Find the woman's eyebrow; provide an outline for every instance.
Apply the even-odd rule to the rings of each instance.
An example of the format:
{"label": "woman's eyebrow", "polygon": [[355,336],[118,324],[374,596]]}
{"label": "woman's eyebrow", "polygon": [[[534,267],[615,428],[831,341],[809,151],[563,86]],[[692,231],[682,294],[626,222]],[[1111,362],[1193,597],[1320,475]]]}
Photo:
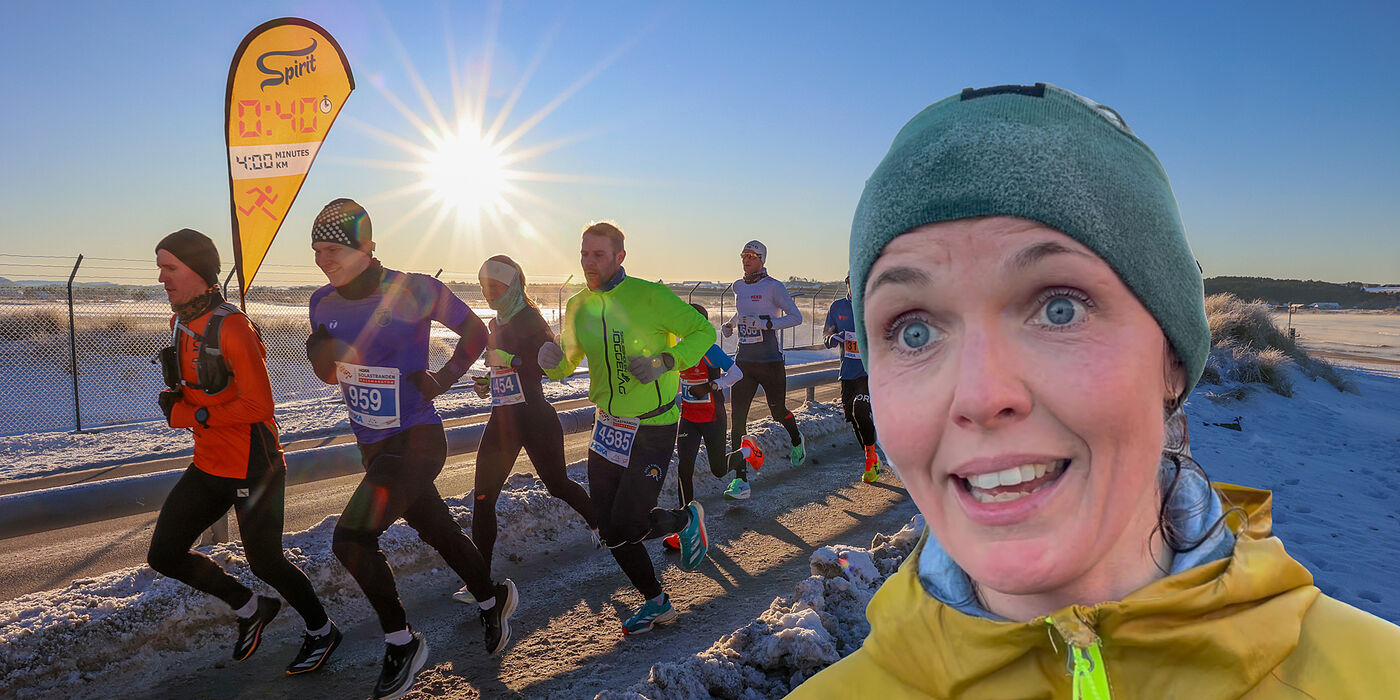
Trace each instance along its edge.
{"label": "woman's eyebrow", "polygon": [[1051,256],[1063,254],[1071,254],[1093,259],[1092,255],[1086,252],[1066,247],[1055,241],[1044,241],[1024,248],[1009,259],[1005,265],[1008,270],[1015,272],[1023,271],[1044,259]]}
{"label": "woman's eyebrow", "polygon": [[887,269],[881,272],[870,285],[868,293],[872,293],[884,283],[928,285],[931,281],[929,275],[919,268],[902,266]]}

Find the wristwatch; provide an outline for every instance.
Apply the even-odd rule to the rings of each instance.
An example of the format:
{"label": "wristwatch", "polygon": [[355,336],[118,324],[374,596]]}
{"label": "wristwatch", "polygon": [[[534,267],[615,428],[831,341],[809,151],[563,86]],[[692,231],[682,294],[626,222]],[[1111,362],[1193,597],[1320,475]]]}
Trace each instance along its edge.
{"label": "wristwatch", "polygon": [[194,415],[195,421],[205,428],[209,428],[208,422],[210,415],[207,407],[200,406],[195,412]]}

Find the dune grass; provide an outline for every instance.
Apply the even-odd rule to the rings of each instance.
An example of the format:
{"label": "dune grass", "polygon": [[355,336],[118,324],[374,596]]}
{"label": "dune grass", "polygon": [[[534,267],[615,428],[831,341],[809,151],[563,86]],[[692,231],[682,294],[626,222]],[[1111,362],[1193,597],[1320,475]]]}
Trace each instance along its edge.
{"label": "dune grass", "polygon": [[1222,293],[1207,297],[1205,303],[1211,334],[1211,352],[1201,381],[1217,385],[1232,382],[1244,384],[1261,383],[1282,396],[1292,396],[1293,385],[1284,369],[1291,361],[1309,378],[1322,379],[1341,391],[1357,393],[1356,387],[1324,360],[1312,357],[1278,328],[1271,315],[1269,306],[1261,301],[1246,302],[1232,294]]}

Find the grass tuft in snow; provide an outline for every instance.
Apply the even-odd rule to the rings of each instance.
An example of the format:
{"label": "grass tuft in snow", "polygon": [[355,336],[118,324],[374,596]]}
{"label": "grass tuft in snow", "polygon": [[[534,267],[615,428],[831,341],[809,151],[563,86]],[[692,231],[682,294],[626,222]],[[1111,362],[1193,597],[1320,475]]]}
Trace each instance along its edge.
{"label": "grass tuft in snow", "polygon": [[[1357,393],[1355,385],[1344,378],[1327,361],[1312,357],[1279,329],[1271,317],[1268,305],[1260,301],[1246,302],[1231,294],[1225,293],[1206,297],[1205,304],[1211,335],[1211,350],[1202,378],[1202,382],[1219,385],[1229,382],[1244,384],[1259,383],[1267,386],[1276,393],[1288,397],[1293,395],[1293,385],[1284,369],[1291,361],[1310,379],[1322,379],[1341,391]],[[1214,395],[1224,398],[1235,392],[1227,392]]]}

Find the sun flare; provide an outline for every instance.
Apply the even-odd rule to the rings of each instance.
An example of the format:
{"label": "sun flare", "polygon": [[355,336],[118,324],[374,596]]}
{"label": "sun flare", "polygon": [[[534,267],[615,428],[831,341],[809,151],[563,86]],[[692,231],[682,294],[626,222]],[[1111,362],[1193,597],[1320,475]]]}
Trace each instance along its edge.
{"label": "sun flare", "polygon": [[436,145],[436,149],[425,156],[420,168],[424,188],[435,204],[453,211],[458,220],[475,220],[484,215],[489,217],[500,214],[505,204],[504,195],[508,187],[508,173],[503,149],[499,145],[491,143],[482,135],[478,126],[470,123],[459,123],[455,133],[447,133]]}

